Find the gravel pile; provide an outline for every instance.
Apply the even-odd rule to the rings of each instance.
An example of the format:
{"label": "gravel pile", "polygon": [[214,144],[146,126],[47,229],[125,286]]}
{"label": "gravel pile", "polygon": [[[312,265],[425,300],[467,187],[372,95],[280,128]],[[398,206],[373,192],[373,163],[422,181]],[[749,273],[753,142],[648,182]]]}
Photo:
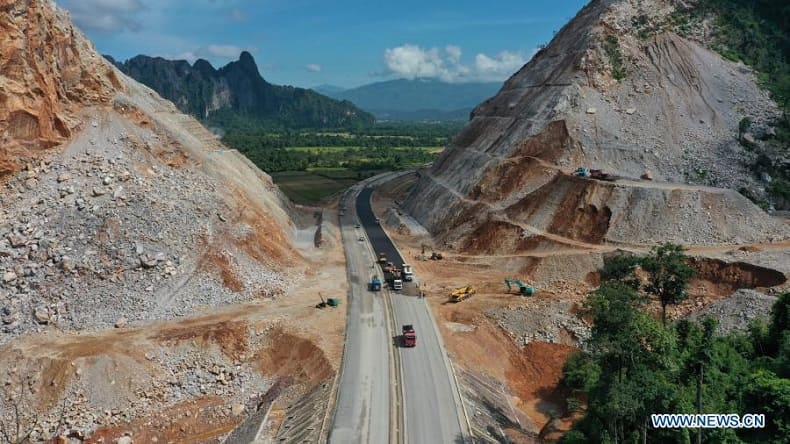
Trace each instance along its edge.
{"label": "gravel pile", "polygon": [[700,321],[704,318],[709,316],[717,319],[719,323],[717,333],[724,335],[737,331],[746,331],[753,320],[761,319],[767,322],[770,316],[771,310],[777,299],[776,296],[767,295],[753,290],[742,289],[735,292],[731,296],[708,305],[698,312],[690,315],[689,319]]}
{"label": "gravel pile", "polygon": [[214,271],[196,273],[201,259],[201,247],[217,248],[208,243],[218,231],[242,233],[250,227],[228,223],[230,210],[220,192],[221,185],[197,168],[169,166],[161,160],[167,143],[155,135],[111,115],[100,123],[95,121],[67,149],[65,154],[54,159],[27,163],[23,170],[0,187],[0,345],[22,333],[41,330],[52,324],[63,329],[117,326],[133,321],[170,318],[190,313],[200,306],[216,306],[282,292],[286,285],[285,278],[229,248],[216,253],[228,256],[245,290],[239,293],[228,290]]}
{"label": "gravel pile", "polygon": [[492,318],[521,345],[525,345],[531,342],[561,343],[571,345],[578,345],[590,336],[590,327],[573,314],[575,303],[570,301],[543,299],[538,299],[526,306],[509,307],[493,309],[486,311],[486,315]]}

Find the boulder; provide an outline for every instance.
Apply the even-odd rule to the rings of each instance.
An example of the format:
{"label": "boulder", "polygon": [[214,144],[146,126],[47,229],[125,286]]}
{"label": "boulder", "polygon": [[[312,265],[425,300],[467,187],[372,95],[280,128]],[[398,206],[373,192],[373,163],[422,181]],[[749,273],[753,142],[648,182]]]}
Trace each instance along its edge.
{"label": "boulder", "polygon": [[3,275],[2,279],[4,283],[8,283],[13,282],[18,278],[17,274],[13,271],[6,271]]}
{"label": "boulder", "polygon": [[40,306],[35,308],[33,315],[35,320],[40,324],[48,324],[51,320],[51,316],[49,308],[45,306]]}
{"label": "boulder", "polygon": [[17,248],[18,248],[22,247],[26,245],[27,241],[23,236],[11,233],[12,234],[7,235],[7,239],[12,247]]}

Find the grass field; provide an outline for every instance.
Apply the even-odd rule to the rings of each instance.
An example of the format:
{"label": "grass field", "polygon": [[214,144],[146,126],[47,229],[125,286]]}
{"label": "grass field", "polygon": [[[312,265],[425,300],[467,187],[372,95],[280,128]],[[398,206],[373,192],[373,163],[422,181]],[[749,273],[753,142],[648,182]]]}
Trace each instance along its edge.
{"label": "grass field", "polygon": [[274,181],[289,198],[297,204],[314,205],[323,201],[355,183],[362,178],[356,178],[356,173],[343,169],[332,171],[302,171],[280,172],[271,174]]}
{"label": "grass field", "polygon": [[[379,165],[375,165],[376,157],[370,155],[371,148],[361,147],[305,146],[282,148],[289,151],[317,157],[323,160],[314,163],[333,165],[326,167],[313,166],[304,171],[287,171],[271,173],[272,179],[289,198],[296,203],[304,205],[320,205],[347,188],[361,180],[376,174],[384,172]],[[416,150],[433,155],[439,155],[444,147],[394,147],[385,149],[389,153],[404,152],[403,158],[395,169],[416,168],[425,164],[425,159],[416,159],[407,154]]]}

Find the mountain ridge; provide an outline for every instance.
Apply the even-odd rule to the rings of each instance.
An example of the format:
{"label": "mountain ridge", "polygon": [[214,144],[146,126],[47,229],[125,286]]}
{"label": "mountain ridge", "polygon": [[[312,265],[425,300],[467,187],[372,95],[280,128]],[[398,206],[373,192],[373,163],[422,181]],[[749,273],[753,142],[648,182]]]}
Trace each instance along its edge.
{"label": "mountain ridge", "polygon": [[333,98],[350,101],[381,119],[432,120],[467,120],[470,111],[481,102],[495,94],[502,86],[502,82],[478,82],[450,83],[432,79],[395,79],[365,85],[329,94]]}
{"label": "mountain ridge", "polygon": [[204,121],[211,121],[214,116],[247,119],[261,124],[291,128],[332,128],[370,126],[374,120],[373,116],[361,110],[350,102],[338,101],[307,89],[270,84],[261,76],[253,56],[244,50],[237,60],[217,69],[206,60],[198,59],[192,64],[184,60],[169,60],[164,58],[139,55],[122,62],[107,56],[110,61],[124,73],[157,91],[160,95],[176,104],[179,109]]}

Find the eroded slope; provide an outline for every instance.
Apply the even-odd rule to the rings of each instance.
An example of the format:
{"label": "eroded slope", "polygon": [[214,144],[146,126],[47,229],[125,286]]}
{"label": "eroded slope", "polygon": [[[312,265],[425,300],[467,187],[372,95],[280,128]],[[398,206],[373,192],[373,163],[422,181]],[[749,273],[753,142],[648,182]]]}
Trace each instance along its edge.
{"label": "eroded slope", "polygon": [[[778,111],[747,68],[724,60],[701,45],[673,34],[669,17],[674,8],[674,1],[599,0],[591,2],[534,58],[506,82],[501,91],[476,109],[470,122],[429,170],[423,171],[415,189],[405,201],[405,208],[435,235],[447,243],[474,248],[474,233],[490,231],[485,225],[494,223],[500,231],[504,220],[519,239],[545,235],[589,243],[649,244],[668,241],[692,244],[768,242],[787,238],[789,231],[732,189],[755,183],[746,166],[751,154],[737,143],[737,124],[744,115],[755,116],[757,126],[767,126]],[[598,168],[622,178],[612,183],[569,177],[577,166]],[[612,41],[625,60],[626,76],[618,82],[613,76]],[[650,33],[642,33],[643,22],[655,24]],[[728,190],[688,185],[701,182]],[[647,172],[656,182],[639,180]],[[532,242],[526,242],[516,250],[529,250]]]}

